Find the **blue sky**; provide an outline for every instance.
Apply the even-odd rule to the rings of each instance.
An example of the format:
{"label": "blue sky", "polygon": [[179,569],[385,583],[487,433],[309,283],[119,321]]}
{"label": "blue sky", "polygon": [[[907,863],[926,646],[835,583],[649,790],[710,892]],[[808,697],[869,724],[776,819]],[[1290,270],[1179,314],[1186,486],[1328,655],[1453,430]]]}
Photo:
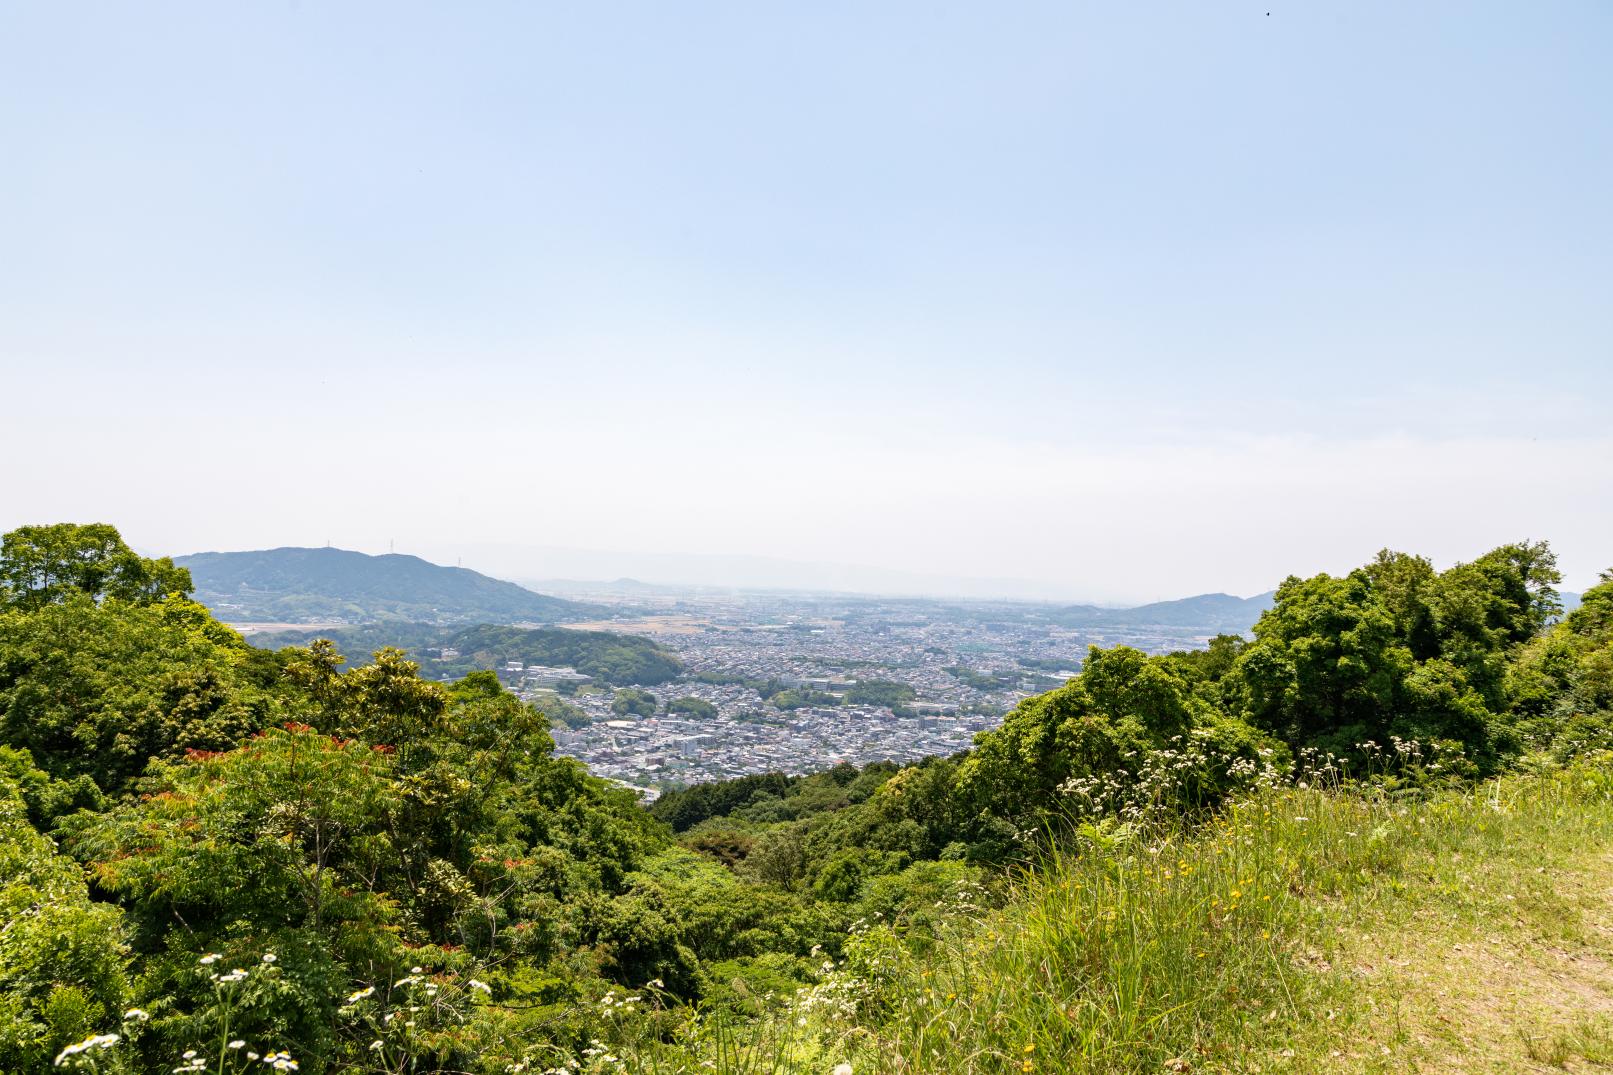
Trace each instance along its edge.
{"label": "blue sky", "polygon": [[1274,4],[142,4],[0,4],[0,368],[8,402],[0,449],[34,463],[0,475],[0,525],[63,518],[111,520],[145,548],[170,552],[297,543],[405,549],[529,578],[550,574],[542,546],[633,553],[715,553],[856,564],[939,577],[1027,579],[1052,595],[1120,599],[1265,589],[1290,572],[1346,569],[1386,544],[1453,561],[1523,536],[1552,539],[1575,588],[1613,564],[1613,121],[1613,8],[1605,4]]}

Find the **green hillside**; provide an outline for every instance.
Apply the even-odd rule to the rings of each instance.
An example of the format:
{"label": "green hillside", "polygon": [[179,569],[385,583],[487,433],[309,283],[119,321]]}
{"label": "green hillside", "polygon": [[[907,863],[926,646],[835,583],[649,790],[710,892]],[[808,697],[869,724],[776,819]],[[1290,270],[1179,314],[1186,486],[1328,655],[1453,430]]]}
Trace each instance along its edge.
{"label": "green hillside", "polygon": [[[525,665],[568,666],[610,684],[656,685],[680,676],[684,668],[672,651],[645,636],[554,628],[527,628],[482,624],[464,628],[444,627],[425,624],[390,623],[348,628],[277,632],[250,636],[253,645],[269,648],[307,644],[318,638],[331,638],[343,652],[360,659],[386,646],[404,649],[429,679],[457,678],[478,670],[496,670],[513,660]],[[458,651],[455,656],[444,658],[443,651]]]}
{"label": "green hillside", "polygon": [[[1613,902],[1613,572],[1561,616],[1548,546],[1509,544],[1442,571],[1423,558],[1387,551],[1348,575],[1285,579],[1247,641],[1224,634],[1203,650],[1151,656],[1125,646],[1090,649],[1079,677],[1020,706],[956,757],[701,785],[650,808],[555,752],[547,719],[483,670],[440,684],[395,649],[344,665],[335,644],[256,649],[186,596],[184,571],[133,555],[110,529],[61,526],[5,534],[0,559],[0,1071],[231,1072],[825,1073],[1591,1071],[1613,1067]],[[472,627],[461,640],[488,656],[528,642],[508,630]]]}
{"label": "green hillside", "polygon": [[589,616],[599,611],[593,607],[545,595],[470,570],[433,564],[417,557],[399,554],[375,556],[339,549],[291,547],[247,552],[205,552],[175,558],[174,563],[191,571],[197,599],[231,622],[348,622],[402,621],[424,623],[546,623]]}

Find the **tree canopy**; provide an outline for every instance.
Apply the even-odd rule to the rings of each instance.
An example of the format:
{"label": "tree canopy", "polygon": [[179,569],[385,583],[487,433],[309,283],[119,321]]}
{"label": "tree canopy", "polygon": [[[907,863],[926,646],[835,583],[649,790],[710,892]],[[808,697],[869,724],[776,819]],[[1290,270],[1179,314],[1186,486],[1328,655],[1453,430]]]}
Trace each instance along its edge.
{"label": "tree canopy", "polygon": [[23,526],[0,537],[0,604],[29,612],[82,594],[94,600],[109,598],[132,602],[150,602],[171,594],[189,594],[192,588],[189,572],[174,565],[170,558],[148,559],[138,556],[125,544],[115,527],[100,523]]}

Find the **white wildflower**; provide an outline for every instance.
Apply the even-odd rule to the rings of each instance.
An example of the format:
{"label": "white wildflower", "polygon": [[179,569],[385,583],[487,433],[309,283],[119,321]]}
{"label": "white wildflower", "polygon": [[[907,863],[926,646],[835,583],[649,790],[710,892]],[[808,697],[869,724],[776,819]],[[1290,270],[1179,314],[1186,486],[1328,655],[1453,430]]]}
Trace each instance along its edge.
{"label": "white wildflower", "polygon": [[68,1058],[85,1052],[92,1049],[105,1049],[109,1048],[120,1040],[120,1036],[116,1034],[101,1034],[88,1037],[76,1043],[66,1046],[57,1056],[54,1061],[54,1066],[62,1066]]}

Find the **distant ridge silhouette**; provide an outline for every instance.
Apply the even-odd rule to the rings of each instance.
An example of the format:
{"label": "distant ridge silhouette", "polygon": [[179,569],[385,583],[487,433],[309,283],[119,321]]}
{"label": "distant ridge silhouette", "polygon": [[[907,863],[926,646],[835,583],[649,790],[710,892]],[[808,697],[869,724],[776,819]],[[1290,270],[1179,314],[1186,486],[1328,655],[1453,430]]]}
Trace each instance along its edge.
{"label": "distant ridge silhouette", "polygon": [[190,569],[198,599],[225,620],[303,623],[331,620],[360,623],[394,620],[427,623],[548,623],[597,613],[595,607],[546,595],[463,568],[442,566],[408,554],[371,555],[337,548],[287,547],[243,552],[204,552],[175,558],[175,563]]}

